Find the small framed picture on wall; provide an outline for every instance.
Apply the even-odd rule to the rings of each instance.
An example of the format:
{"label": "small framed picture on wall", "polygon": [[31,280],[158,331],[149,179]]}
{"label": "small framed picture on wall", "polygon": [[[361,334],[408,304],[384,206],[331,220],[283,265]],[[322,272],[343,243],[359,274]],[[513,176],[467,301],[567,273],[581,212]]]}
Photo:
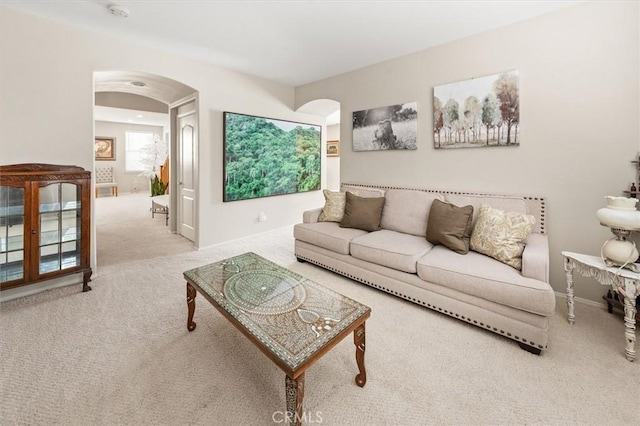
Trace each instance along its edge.
{"label": "small framed picture on wall", "polygon": [[327,157],[339,157],[339,154],[340,144],[339,140],[334,140],[332,141],[327,141],[327,147],[326,149]]}
{"label": "small framed picture on wall", "polygon": [[99,161],[106,160],[115,160],[115,145],[116,137],[96,137],[95,140],[94,150],[95,154],[95,160]]}

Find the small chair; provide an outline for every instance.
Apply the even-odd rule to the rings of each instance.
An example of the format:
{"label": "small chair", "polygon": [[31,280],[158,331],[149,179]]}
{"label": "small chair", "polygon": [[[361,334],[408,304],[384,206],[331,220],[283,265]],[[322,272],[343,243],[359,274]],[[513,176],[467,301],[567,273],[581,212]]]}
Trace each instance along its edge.
{"label": "small chair", "polygon": [[99,192],[99,188],[110,188],[111,194],[117,197],[118,195],[118,185],[114,180],[114,176],[113,167],[108,167],[104,168],[96,168],[95,175],[96,179],[95,190],[95,195],[97,199]]}

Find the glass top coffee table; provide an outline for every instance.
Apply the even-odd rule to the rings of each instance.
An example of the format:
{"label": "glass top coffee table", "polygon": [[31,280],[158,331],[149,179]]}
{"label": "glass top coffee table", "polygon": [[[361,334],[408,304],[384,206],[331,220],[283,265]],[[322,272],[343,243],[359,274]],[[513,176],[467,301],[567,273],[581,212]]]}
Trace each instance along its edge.
{"label": "glass top coffee table", "polygon": [[356,361],[359,371],[355,378],[356,384],[361,387],[366,384],[366,373],[364,364],[365,342],[365,322],[370,316],[370,308],[307,279],[254,253],[247,253],[184,272],[186,281],[188,314],[187,329],[192,332],[197,326],[193,320],[197,291],[201,294],[280,368],[285,372],[287,415],[288,424],[298,425],[304,418],[302,407],[305,371],[334,346],[353,331],[356,350]]}

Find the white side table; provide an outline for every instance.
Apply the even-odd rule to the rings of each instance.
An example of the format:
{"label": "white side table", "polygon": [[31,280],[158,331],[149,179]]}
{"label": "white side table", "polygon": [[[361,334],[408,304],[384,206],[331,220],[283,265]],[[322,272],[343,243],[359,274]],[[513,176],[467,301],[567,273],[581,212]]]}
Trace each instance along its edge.
{"label": "white side table", "polygon": [[616,267],[607,267],[600,257],[562,251],[567,284],[567,296],[568,320],[571,325],[575,322],[574,305],[573,272],[576,271],[586,277],[592,277],[603,285],[609,286],[615,291],[624,297],[625,327],[625,335],[626,343],[625,354],[627,359],[633,362],[636,356],[635,347],[636,310],[635,301],[637,296],[640,292],[640,274],[626,269],[620,270]]}

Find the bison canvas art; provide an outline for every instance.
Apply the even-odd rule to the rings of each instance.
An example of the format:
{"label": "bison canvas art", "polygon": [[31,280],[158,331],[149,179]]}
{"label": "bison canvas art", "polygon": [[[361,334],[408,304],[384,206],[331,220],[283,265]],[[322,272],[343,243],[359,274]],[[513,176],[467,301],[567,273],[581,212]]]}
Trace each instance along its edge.
{"label": "bison canvas art", "polygon": [[417,102],[412,102],[384,107],[353,112],[353,151],[398,150],[417,150]]}
{"label": "bison canvas art", "polygon": [[518,146],[520,142],[519,101],[519,80],[518,71],[510,71],[503,73],[434,87],[434,99],[433,103],[434,119],[434,145],[436,149],[443,148],[455,148],[505,146]]}

